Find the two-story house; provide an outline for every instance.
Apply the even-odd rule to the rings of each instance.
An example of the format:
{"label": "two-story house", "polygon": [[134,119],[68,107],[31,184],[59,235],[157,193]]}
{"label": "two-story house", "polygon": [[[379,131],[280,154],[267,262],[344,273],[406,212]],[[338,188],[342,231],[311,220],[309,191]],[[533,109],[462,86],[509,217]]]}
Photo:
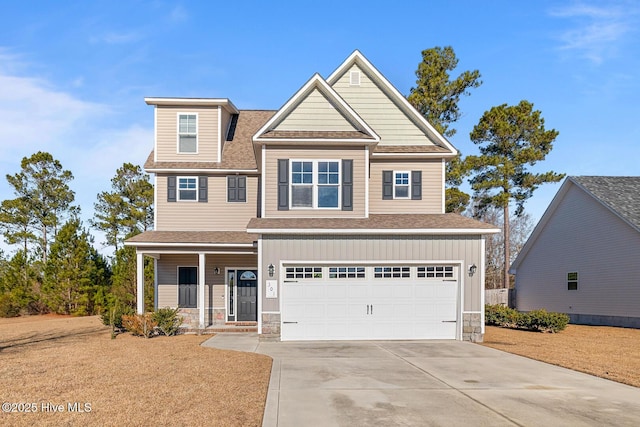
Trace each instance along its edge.
{"label": "two-story house", "polygon": [[400,339],[448,339],[481,340],[483,332],[484,282],[484,234],[499,232],[495,227],[455,214],[444,214],[445,162],[457,154],[456,149],[430,125],[361,53],[356,50],[326,79],[315,73],[278,111],[239,110],[227,99],[145,98],[146,103],[155,107],[155,146],[144,167],[155,179],[155,229],[129,239],[126,244],[136,246],[138,267],[138,312],[143,312],[143,257],[153,257],[155,265],[155,307],[179,307],[193,328],[254,322],[260,335],[288,340]]}

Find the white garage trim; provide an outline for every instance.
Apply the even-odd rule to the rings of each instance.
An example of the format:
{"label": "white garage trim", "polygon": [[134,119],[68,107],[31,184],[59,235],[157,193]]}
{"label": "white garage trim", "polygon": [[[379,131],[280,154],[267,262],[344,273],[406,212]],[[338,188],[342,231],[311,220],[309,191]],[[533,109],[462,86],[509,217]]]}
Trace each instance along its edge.
{"label": "white garage trim", "polygon": [[[280,291],[279,306],[281,314],[281,332],[283,340],[292,339],[304,339],[306,332],[293,338],[287,335],[287,329],[293,326],[288,324],[295,319],[288,319],[285,304],[288,296],[287,291],[294,291],[290,286],[295,282],[317,283],[323,285],[322,292],[325,299],[320,298],[321,302],[319,306],[323,314],[316,315],[320,319],[327,314],[327,309],[333,307],[330,302],[332,297],[328,293],[330,285],[347,281],[355,287],[349,288],[348,294],[352,296],[351,291],[362,292],[364,300],[352,306],[348,303],[342,307],[349,327],[352,319],[355,323],[352,331],[357,329],[358,321],[351,310],[357,305],[364,304],[367,299],[393,302],[393,297],[387,300],[379,293],[375,296],[375,291],[384,292],[394,292],[394,288],[384,287],[385,282],[392,280],[406,281],[410,287],[412,294],[419,290],[417,285],[431,282],[446,286],[446,282],[456,282],[457,288],[445,292],[455,292],[455,321],[455,332],[451,329],[446,333],[447,327],[433,329],[435,338],[444,331],[446,336],[450,339],[462,340],[462,329],[465,264],[463,260],[412,260],[374,261],[308,260],[281,260],[279,266],[279,277]],[[355,339],[394,339],[395,335],[384,336],[384,332],[379,332],[385,337],[375,338],[375,332],[371,332],[371,328],[378,319],[379,325],[384,325],[385,318],[396,325],[396,330],[403,320],[410,321],[413,317],[402,319],[402,314],[398,315],[398,306],[388,305],[382,305],[387,311],[384,316],[390,316],[376,319],[364,320],[364,328],[370,330],[362,336],[353,335],[351,331],[345,336],[340,336],[327,333],[326,339],[350,339],[351,335]],[[329,267],[349,267],[360,266],[365,267],[365,278],[338,278],[329,276]],[[453,266],[453,277],[435,277],[431,278],[423,277],[417,278],[418,268],[422,266]],[[399,276],[394,277],[374,278],[374,267],[411,267],[409,275],[402,277],[405,273],[396,272]],[[289,272],[295,274],[303,274],[311,277],[287,278],[287,267],[311,267],[315,270],[304,272]],[[398,336],[397,339],[411,339],[417,336],[414,322],[409,328],[414,332],[408,332],[409,336]],[[448,311],[453,309],[453,295],[449,293]],[[318,324],[320,329],[330,327],[331,323]],[[411,310],[420,306],[410,304],[405,306]],[[345,296],[345,301],[354,301],[361,296],[354,296],[354,300],[350,300],[348,296]],[[375,283],[380,283],[382,287],[376,288]],[[366,338],[367,333],[373,334],[371,338]],[[314,269],[318,267],[323,267],[320,272]],[[448,288],[441,288],[437,292],[442,292]],[[428,295],[423,302],[428,304]],[[369,307],[367,303],[366,308],[369,315]],[[449,319],[442,319],[443,324]],[[372,322],[368,327],[365,322]],[[301,294],[300,299],[306,298]],[[373,303],[371,309],[373,315]],[[446,313],[443,317],[449,317]],[[321,338],[308,338],[312,339],[323,339]],[[337,301],[341,300],[339,295]],[[354,312],[359,312],[359,308]]]}

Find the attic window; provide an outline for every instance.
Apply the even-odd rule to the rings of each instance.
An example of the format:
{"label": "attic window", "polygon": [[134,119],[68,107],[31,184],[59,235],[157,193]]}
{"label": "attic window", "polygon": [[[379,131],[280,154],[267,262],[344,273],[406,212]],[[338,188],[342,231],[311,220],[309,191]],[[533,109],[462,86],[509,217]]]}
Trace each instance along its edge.
{"label": "attic window", "polygon": [[361,82],[360,75],[360,71],[351,71],[350,74],[350,85],[353,86],[360,86]]}

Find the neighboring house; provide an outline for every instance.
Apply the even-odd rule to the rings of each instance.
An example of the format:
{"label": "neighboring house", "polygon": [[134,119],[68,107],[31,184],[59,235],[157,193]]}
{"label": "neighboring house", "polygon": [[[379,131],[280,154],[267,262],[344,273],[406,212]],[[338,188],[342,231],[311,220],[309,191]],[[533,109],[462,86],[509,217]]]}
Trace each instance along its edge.
{"label": "neighboring house", "polygon": [[516,305],[519,310],[526,311],[543,308],[551,311],[567,313],[573,323],[634,327],[640,327],[640,177],[579,176],[567,178],[511,267],[511,273],[516,275]]}
{"label": "neighboring house", "polygon": [[277,111],[239,110],[227,99],[146,98],[146,103],[155,107],[155,146],[145,165],[146,171],[155,175],[155,229],[131,238],[125,244],[137,247],[139,312],[143,312],[143,257],[153,257],[155,264],[155,307],[180,307],[192,329],[224,325],[255,325],[260,335],[285,340],[398,339],[448,339],[481,340],[483,331],[484,234],[498,232],[495,227],[455,214],[444,214],[445,162],[457,154],[456,149],[431,126],[360,52],[356,51],[326,79],[316,74]]}

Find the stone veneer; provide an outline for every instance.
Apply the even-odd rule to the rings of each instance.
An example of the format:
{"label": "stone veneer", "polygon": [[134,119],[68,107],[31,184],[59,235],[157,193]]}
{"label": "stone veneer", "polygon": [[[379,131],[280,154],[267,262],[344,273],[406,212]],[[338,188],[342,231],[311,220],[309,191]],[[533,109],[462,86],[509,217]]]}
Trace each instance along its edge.
{"label": "stone veneer", "polygon": [[482,323],[483,319],[481,313],[463,313],[462,337],[463,341],[479,342],[483,342]]}
{"label": "stone veneer", "polygon": [[262,332],[260,335],[260,340],[279,340],[281,333],[281,324],[280,322],[281,318],[279,313],[262,313]]}
{"label": "stone veneer", "polygon": [[[199,329],[199,308],[181,308],[179,313],[183,318],[183,322],[181,327],[188,329]],[[224,320],[225,311],[223,308],[217,309],[206,308],[205,311],[205,327],[219,325],[225,325],[225,318]]]}

